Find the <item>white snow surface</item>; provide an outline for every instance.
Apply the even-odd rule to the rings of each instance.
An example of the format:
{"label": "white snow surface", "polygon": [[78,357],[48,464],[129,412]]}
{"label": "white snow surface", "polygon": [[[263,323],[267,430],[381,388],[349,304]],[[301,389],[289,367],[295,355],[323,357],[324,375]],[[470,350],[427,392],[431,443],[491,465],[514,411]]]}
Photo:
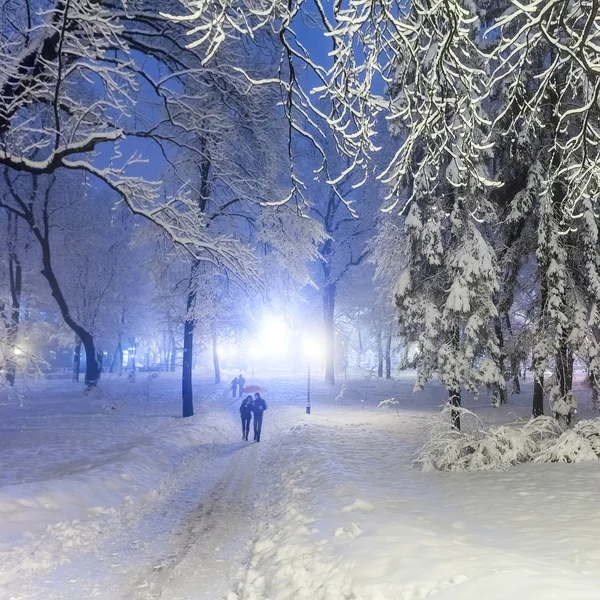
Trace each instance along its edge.
{"label": "white snow surface", "polygon": [[[391,382],[368,379],[358,372],[346,382],[342,405],[339,400],[340,386],[313,385],[311,415],[305,414],[306,380],[277,373],[262,373],[247,380],[266,388],[267,410],[260,444],[241,441],[238,402],[229,398],[227,372],[219,386],[200,376],[195,383],[196,417],[180,420],[179,380],[172,374],[130,383],[122,379],[107,380],[89,397],[69,381],[50,381],[24,390],[24,402],[5,397],[0,406],[0,600],[57,599],[275,600],[298,599],[351,600],[409,600],[433,597],[440,600],[599,599],[600,575],[595,567],[600,557],[599,460],[573,464],[528,464],[501,471],[469,473],[424,473],[413,462],[444,402],[444,388],[434,383],[421,393],[412,394],[416,374],[408,372]],[[532,389],[526,385],[521,396],[511,396],[510,405],[492,409],[486,396],[464,401],[488,426],[528,417]],[[580,416],[588,416],[585,392],[580,389]],[[377,408],[379,401],[395,397],[399,403]]]}

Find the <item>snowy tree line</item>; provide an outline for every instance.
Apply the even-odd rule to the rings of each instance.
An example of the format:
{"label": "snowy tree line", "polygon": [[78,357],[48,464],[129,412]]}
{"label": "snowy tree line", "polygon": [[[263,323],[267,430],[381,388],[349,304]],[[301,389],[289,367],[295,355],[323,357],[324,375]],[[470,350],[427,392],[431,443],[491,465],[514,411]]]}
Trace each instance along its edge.
{"label": "snowy tree line", "polygon": [[[88,384],[98,379],[92,305],[103,297],[100,281],[87,281],[91,301],[76,311],[49,240],[59,228],[56,206],[64,207],[68,187],[111,193],[132,216],[130,238],[149,264],[148,277],[163,294],[167,322],[183,323],[184,415],[192,413],[191,360],[195,328],[200,322],[214,339],[232,296],[262,293],[275,283],[318,285],[326,335],[326,379],[335,381],[335,349],[348,322],[356,332],[366,314],[379,350],[379,365],[387,363],[397,324],[402,337],[419,345],[419,388],[436,375],[448,390],[449,403],[459,409],[462,392],[491,388],[499,404],[507,401],[507,381],[516,392],[523,367],[534,369],[533,416],[542,415],[546,393],[554,413],[569,420],[575,402],[572,390],[574,360],[585,362],[594,394],[600,384],[598,301],[600,290],[598,244],[598,7],[591,1],[448,0],[444,2],[377,0],[324,3],[319,0],[185,0],[156,6],[148,0],[93,2],[89,0],[6,1],[1,18],[0,164],[3,168],[2,198],[9,241],[21,234],[28,253],[41,257],[44,277],[68,327],[85,346]],[[22,273],[14,242],[8,241],[5,257],[10,292],[2,310],[8,344],[14,344]],[[340,305],[339,290],[357,289],[355,276],[370,277],[374,268],[376,282]],[[85,209],[67,209],[72,229],[80,231],[87,217]],[[460,410],[455,410],[453,424],[460,426]],[[159,162],[160,176],[148,166]]]}
{"label": "snowy tree line", "polygon": [[[568,418],[573,407],[572,374],[575,356],[586,363],[594,390],[598,380],[598,228],[597,213],[598,173],[598,39],[600,24],[597,3],[577,0],[530,1],[490,0],[403,3],[392,0],[332,3],[270,0],[260,2],[188,0],[178,20],[191,23],[194,44],[215,53],[222,41],[274,28],[282,41],[282,60],[297,66],[275,82],[288,94],[290,111],[297,101],[297,113],[312,111],[333,133],[339,153],[347,156],[349,167],[329,177],[334,186],[353,168],[368,176],[377,148],[379,116],[383,113],[401,146],[380,174],[391,189],[385,211],[402,221],[394,239],[384,227],[375,255],[379,270],[389,274],[388,259],[397,256],[385,243],[402,246],[406,253],[395,267],[394,293],[401,327],[421,346],[420,387],[436,372],[448,390],[450,404],[460,405],[462,389],[475,391],[483,385],[495,388],[500,402],[506,399],[506,378],[516,381],[523,352],[531,351],[535,382],[532,413],[536,416],[543,413],[544,377],[549,368],[555,373],[549,395],[554,413]],[[299,24],[310,10],[330,46],[330,61],[324,61],[297,38]],[[301,64],[313,72],[314,91],[329,102],[326,108],[312,100],[296,74]]]}
{"label": "snowy tree line", "polygon": [[[8,0],[2,4],[0,27],[0,167],[1,251],[0,336],[2,381],[12,385],[19,370],[42,371],[48,367],[36,352],[44,343],[73,348],[75,379],[85,362],[85,385],[95,387],[102,371],[121,374],[124,365],[135,371],[137,347],[155,347],[162,336],[161,363],[183,369],[184,416],[193,414],[192,361],[198,350],[212,344],[216,382],[220,379],[217,346],[230,337],[243,335],[252,319],[251,308],[272,294],[293,294],[300,286],[317,286],[312,260],[319,258],[324,271],[332,261],[334,229],[364,246],[367,232],[348,208],[349,203],[338,191],[322,218],[314,218],[321,209],[320,196],[331,197],[314,182],[309,190],[302,178],[323,163],[323,150],[313,144],[303,145],[302,125],[285,117],[293,107],[282,105],[278,89],[252,84],[253,73],[283,72],[276,59],[281,43],[272,31],[255,36],[251,46],[243,39],[224,40],[214,52],[190,47],[187,27],[155,13],[155,4],[146,0],[131,2]],[[349,267],[362,262],[366,254],[347,245],[341,243],[340,269],[332,274],[334,287]],[[296,152],[315,155],[297,165]],[[329,312],[329,340],[333,338],[333,312]],[[175,12],[181,6],[174,2],[161,5]],[[327,364],[334,363],[331,346]]]}

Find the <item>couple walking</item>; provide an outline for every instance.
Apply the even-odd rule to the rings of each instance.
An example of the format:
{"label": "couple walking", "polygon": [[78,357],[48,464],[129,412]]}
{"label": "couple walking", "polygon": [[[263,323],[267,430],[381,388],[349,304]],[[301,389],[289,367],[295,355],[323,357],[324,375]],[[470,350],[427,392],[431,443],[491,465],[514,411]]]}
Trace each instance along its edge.
{"label": "couple walking", "polygon": [[239,388],[239,397],[241,398],[243,393],[243,389],[245,385],[246,381],[241,373],[240,375],[232,380],[231,385],[232,397],[235,398],[237,394]]}
{"label": "couple walking", "polygon": [[243,440],[248,440],[248,437],[252,415],[254,415],[254,441],[260,442],[263,414],[267,407],[265,400],[261,397],[259,393],[256,393],[253,398],[250,394],[243,400],[240,409],[242,428]]}

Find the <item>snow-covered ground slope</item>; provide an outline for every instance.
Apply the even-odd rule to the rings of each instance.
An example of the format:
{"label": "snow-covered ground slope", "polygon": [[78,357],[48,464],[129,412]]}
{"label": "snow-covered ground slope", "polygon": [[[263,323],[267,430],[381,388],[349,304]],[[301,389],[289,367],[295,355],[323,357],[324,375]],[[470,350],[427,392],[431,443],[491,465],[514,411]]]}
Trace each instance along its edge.
{"label": "snow-covered ground slope", "polygon": [[[261,443],[242,442],[236,401],[230,400],[226,384],[214,385],[204,378],[196,383],[197,416],[179,420],[179,380],[169,375],[133,383],[106,380],[98,394],[87,398],[69,382],[49,382],[26,393],[22,408],[16,400],[0,406],[0,599],[120,599],[277,600],[307,598],[332,600],[471,599],[597,599],[600,579],[594,567],[599,557],[600,515],[597,504],[600,475],[598,460],[578,465],[524,465],[505,472],[469,473],[423,473],[412,464],[444,400],[443,390],[434,384],[422,394],[411,394],[415,374],[409,373],[392,382],[357,377],[346,382],[343,405],[337,397],[341,388],[314,384],[311,415],[305,415],[305,379],[266,374],[248,380],[266,388],[267,411]],[[531,395],[528,387],[505,408],[491,408],[486,399],[466,401],[488,425],[528,416]],[[377,409],[380,400],[396,397],[400,404]]]}

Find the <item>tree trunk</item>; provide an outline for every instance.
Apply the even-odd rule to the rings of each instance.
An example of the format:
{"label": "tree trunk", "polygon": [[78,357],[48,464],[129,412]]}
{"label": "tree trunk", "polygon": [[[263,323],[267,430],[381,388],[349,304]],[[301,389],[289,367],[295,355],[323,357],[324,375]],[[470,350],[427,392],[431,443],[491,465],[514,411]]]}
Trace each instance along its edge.
{"label": "tree trunk", "polygon": [[[510,369],[513,382],[512,390],[511,394],[520,394],[521,392],[519,376],[520,376],[520,357],[523,352],[518,352],[513,343],[513,346],[510,358]],[[513,338],[514,334],[509,314],[507,312],[505,315],[506,326],[509,333]]]}
{"label": "tree trunk", "polygon": [[543,375],[539,376],[534,374],[535,379],[534,380],[533,406],[532,413],[533,417],[541,416],[544,414],[543,401]]}
{"label": "tree trunk", "polygon": [[86,369],[84,382],[87,388],[96,386],[100,377],[100,367],[92,334],[83,331],[80,337],[83,344],[86,356]]}
{"label": "tree trunk", "polygon": [[[182,412],[184,418],[193,416],[194,412],[193,405],[193,386],[192,381],[194,332],[196,323],[195,310],[197,296],[196,292],[198,281],[198,273],[201,264],[199,260],[194,260],[191,266],[187,301],[186,306],[186,318],[184,324],[183,357],[182,366]],[[204,214],[211,191],[210,179],[211,159],[207,147],[207,142],[205,138],[201,138],[200,143],[202,158],[200,172],[201,176],[200,191],[200,197],[198,203],[199,210]]]}
{"label": "tree trunk", "polygon": [[80,369],[81,355],[81,340],[76,337],[76,341],[74,353],[73,366],[73,382],[79,382]]}
{"label": "tree trunk", "polygon": [[220,383],[221,380],[220,375],[220,369],[218,349],[217,342],[217,333],[216,322],[213,321],[211,325],[212,348],[213,356],[214,373],[215,383],[216,384]]}
{"label": "tree trunk", "polygon": [[555,371],[557,383],[559,387],[561,397],[564,398],[567,394],[569,390],[568,384],[569,380],[567,373],[568,367],[568,350],[566,346],[562,345],[559,349],[555,359],[556,366]]}
{"label": "tree trunk", "polygon": [[128,338],[129,348],[129,366],[131,367],[132,373],[136,373],[136,338]]}
{"label": "tree trunk", "polygon": [[386,379],[391,379],[392,375],[391,374],[391,351],[392,335],[391,328],[387,335],[385,350],[385,373]]}
{"label": "tree trunk", "polygon": [[377,341],[378,363],[378,377],[381,378],[383,377],[383,354],[382,337],[382,333],[380,328],[377,333]]}
{"label": "tree trunk", "polygon": [[194,261],[191,267],[187,303],[186,318],[184,324],[183,357],[182,374],[182,392],[183,418],[193,416],[194,412],[193,405],[193,390],[192,381],[193,359],[193,341],[196,322],[194,314],[197,294],[196,296],[197,275],[200,265],[199,261]]}
{"label": "tree trunk", "polygon": [[[13,349],[12,354],[14,355],[19,330],[22,280],[22,269],[16,249],[17,237],[18,237],[16,217],[8,212],[8,254],[9,278],[11,298],[11,302],[10,317],[6,316],[7,334],[8,347]],[[6,363],[6,379],[10,386],[14,386],[16,374],[16,363],[12,356]]]}
{"label": "tree trunk", "polygon": [[572,390],[573,384],[574,362],[575,357],[573,351],[569,351],[567,366],[567,385],[569,390]]}
{"label": "tree trunk", "polygon": [[363,350],[362,337],[361,333],[361,329],[360,328],[356,331],[358,331],[358,346],[357,365],[355,366],[359,367],[361,366]]}
{"label": "tree trunk", "polygon": [[119,339],[109,370],[111,374],[116,370],[119,376],[123,375],[122,374],[123,355],[122,344]]}
{"label": "tree trunk", "polygon": [[170,370],[171,372],[175,372],[176,368],[176,348],[175,337],[173,333],[171,333],[171,343],[170,366]]}
{"label": "tree trunk", "polygon": [[[505,373],[505,360],[506,356],[504,346],[504,338],[500,316],[496,316],[494,324],[496,336],[498,340],[498,344],[500,352],[498,360],[498,365],[500,372],[504,377]],[[507,396],[506,384],[499,384],[495,385],[498,398],[500,404],[507,404],[508,401]]]}
{"label": "tree trunk", "polygon": [[512,394],[520,394],[521,392],[519,376],[519,372],[520,362],[515,354],[511,359],[511,369],[513,380],[513,385]]}
{"label": "tree trunk", "polygon": [[[28,203],[23,201],[15,191],[7,175],[6,176],[7,184],[21,211],[14,213],[25,220],[40,246],[42,257],[42,267],[41,274],[48,282],[52,295],[58,306],[63,320],[84,345],[87,360],[86,369],[86,385],[93,386],[97,383],[99,372],[92,333],[74,319],[71,314],[69,307],[53,268],[50,241],[50,215],[49,210],[50,192],[53,186],[54,180],[46,187],[40,218],[34,213],[32,202]],[[34,190],[37,190],[37,176],[32,174]]]}
{"label": "tree trunk", "polygon": [[[555,371],[561,398],[566,398],[572,390],[573,374],[574,356],[573,352],[568,349],[566,345],[563,344],[560,348],[555,360],[556,360],[556,367]],[[565,416],[567,424],[570,424],[572,415],[571,412]],[[560,415],[555,415],[557,419]]]}
{"label": "tree trunk", "polygon": [[[448,401],[451,406],[461,408],[461,396],[460,389],[448,389],[449,397]],[[451,410],[451,417],[452,425],[459,430],[461,429],[460,411],[456,410]]]}
{"label": "tree trunk", "polygon": [[336,292],[336,284],[332,283],[326,283],[324,289],[323,304],[325,331],[325,344],[326,348],[325,363],[325,382],[334,385],[335,383],[335,367],[334,332],[334,320]]}
{"label": "tree trunk", "polygon": [[195,324],[195,319],[185,319],[184,328],[183,353],[182,386],[183,418],[194,415],[193,406],[192,370],[193,339]]}

